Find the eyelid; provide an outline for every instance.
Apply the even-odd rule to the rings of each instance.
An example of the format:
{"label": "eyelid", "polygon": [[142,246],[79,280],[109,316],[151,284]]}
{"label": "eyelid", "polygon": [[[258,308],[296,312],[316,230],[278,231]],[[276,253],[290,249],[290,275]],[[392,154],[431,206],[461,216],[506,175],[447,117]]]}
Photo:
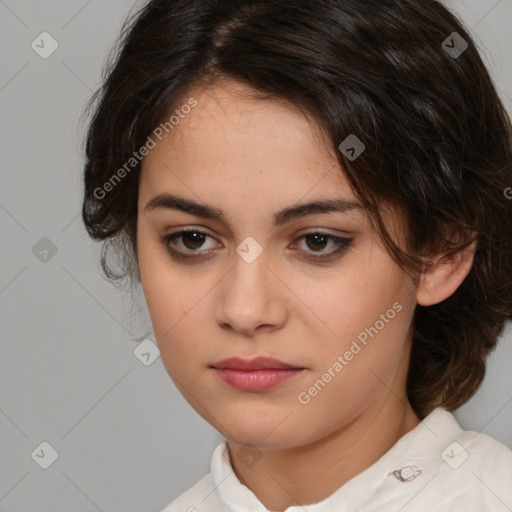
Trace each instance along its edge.
{"label": "eyelid", "polygon": [[[314,234],[319,233],[335,237],[342,238],[349,238],[354,236],[354,233],[352,232],[342,230],[331,230],[328,228],[317,226],[312,226],[314,227],[305,228],[305,231],[301,230],[295,235],[296,238],[299,237],[310,234]],[[332,233],[331,231],[336,231]]]}
{"label": "eyelid", "polygon": [[[333,232],[328,228],[317,226],[312,226],[299,231],[293,235],[294,241],[303,236],[311,234],[321,234],[339,238],[349,238],[354,236],[353,232],[341,230],[336,230]],[[178,230],[167,234],[165,236],[177,235],[184,232],[198,232],[206,235],[218,241],[218,235],[214,234],[207,228],[197,225],[190,225],[177,229]]]}
{"label": "eyelid", "polygon": [[[313,227],[303,232],[295,233],[291,248],[295,249],[300,241],[309,235],[318,235],[323,236],[335,244],[335,249],[327,253],[319,252],[318,253],[301,250],[295,251],[304,254],[298,257],[318,263],[327,263],[341,256],[351,246],[354,239],[354,235],[344,236],[334,235],[323,228]],[[185,251],[171,248],[171,244],[175,239],[179,239],[184,235],[188,233],[199,233],[216,240],[216,237],[210,234],[208,230],[191,226],[187,226],[176,231],[159,237],[159,240],[166,250],[173,258],[187,262],[193,263],[196,261],[200,262],[210,254],[216,250],[214,249],[193,250]]]}

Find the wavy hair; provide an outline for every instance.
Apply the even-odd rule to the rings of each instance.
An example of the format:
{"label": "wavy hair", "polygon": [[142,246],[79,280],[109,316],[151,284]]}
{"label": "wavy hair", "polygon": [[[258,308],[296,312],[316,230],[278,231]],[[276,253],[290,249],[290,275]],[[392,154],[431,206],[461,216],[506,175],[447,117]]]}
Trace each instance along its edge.
{"label": "wavy hair", "polygon": [[[466,402],[478,389],[485,375],[486,357],[495,346],[507,319],[512,318],[512,199],[512,136],[512,125],[470,32],[452,12],[435,0],[152,0],[131,13],[105,65],[102,83],[88,105],[89,120],[85,142],[84,195],[81,215],[89,236],[102,242],[101,263],[105,276],[114,283],[127,277],[139,282],[136,225],[140,161],[107,194],[98,192],[146,141],[154,129],[173,111],[193,88],[229,78],[250,85],[256,97],[287,100],[313,118],[326,135],[354,192],[365,208],[392,258],[415,277],[438,251],[456,254],[477,240],[473,265],[465,280],[449,298],[427,308],[417,304],[410,331],[413,340],[406,392],[415,412],[422,418],[439,405],[451,411]],[[402,217],[407,237],[405,250],[395,245],[382,219],[384,205],[391,205]],[[365,143],[365,151],[355,160],[348,159],[338,146],[351,134]],[[106,261],[111,250],[122,268],[117,273]]]}

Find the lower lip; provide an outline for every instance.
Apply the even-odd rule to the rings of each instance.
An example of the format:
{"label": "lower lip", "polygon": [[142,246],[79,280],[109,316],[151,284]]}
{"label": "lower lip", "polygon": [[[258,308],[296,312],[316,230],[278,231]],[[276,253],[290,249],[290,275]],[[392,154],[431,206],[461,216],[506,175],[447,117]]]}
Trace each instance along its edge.
{"label": "lower lip", "polygon": [[268,390],[304,372],[304,369],[267,369],[247,371],[228,369],[216,369],[215,370],[219,377],[232,386],[243,391],[255,392]]}

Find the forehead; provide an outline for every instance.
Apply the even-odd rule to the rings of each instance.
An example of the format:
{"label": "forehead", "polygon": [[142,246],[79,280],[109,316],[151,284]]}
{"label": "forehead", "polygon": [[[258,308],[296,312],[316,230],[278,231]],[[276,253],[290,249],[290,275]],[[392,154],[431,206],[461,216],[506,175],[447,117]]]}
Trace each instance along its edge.
{"label": "forehead", "polygon": [[162,135],[162,141],[157,141],[157,147],[146,156],[142,165],[143,173],[149,169],[150,178],[162,168],[168,166],[177,172],[187,173],[190,177],[205,180],[210,178],[234,180],[242,176],[246,181],[263,175],[274,183],[285,178],[290,188],[296,182],[299,189],[327,175],[339,183],[344,183],[342,170],[329,140],[323,135],[313,119],[291,104],[279,99],[259,99],[253,97],[254,90],[245,85],[234,82],[221,82],[204,89],[193,89],[186,94],[181,104],[186,104],[188,99],[193,98],[197,103],[188,114],[182,114],[178,123]]}
{"label": "forehead", "polygon": [[[190,90],[181,104],[186,104],[191,97],[198,103],[186,115],[182,114],[178,124],[167,132],[143,161],[140,190],[142,209],[153,196],[169,193],[211,205],[226,212],[228,217],[249,220],[261,212],[270,215],[292,205],[312,201],[339,199],[356,202],[356,200],[329,141],[311,118],[289,103],[274,99],[259,99],[251,97],[252,89],[237,83],[219,83],[211,88]],[[350,215],[362,215],[360,210],[352,210]]]}
{"label": "forehead", "polygon": [[196,98],[198,104],[186,118],[187,122],[180,123],[181,130],[176,131],[178,136],[191,136],[190,129],[194,132],[213,130],[212,135],[221,129],[226,134],[243,136],[254,133],[258,134],[260,139],[266,134],[268,139],[273,140],[275,144],[283,144],[302,138],[304,142],[313,138],[324,147],[328,142],[320,133],[319,129],[312,117],[298,107],[283,99],[274,97],[262,98],[260,93],[247,85],[239,82],[225,80],[206,87],[192,89],[186,96]]}

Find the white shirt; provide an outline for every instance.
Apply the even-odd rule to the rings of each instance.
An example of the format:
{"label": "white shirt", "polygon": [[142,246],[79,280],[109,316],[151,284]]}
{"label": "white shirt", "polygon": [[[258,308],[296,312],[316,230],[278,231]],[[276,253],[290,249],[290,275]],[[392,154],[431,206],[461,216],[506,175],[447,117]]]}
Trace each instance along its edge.
{"label": "white shirt", "polygon": [[[512,512],[512,450],[496,440],[484,434],[463,430],[452,413],[438,406],[412,430],[403,436],[376,462],[344,484],[330,496],[318,503],[289,506],[285,512],[425,512]],[[241,483],[234,472],[230,460],[226,441],[222,441],[214,450],[211,461],[210,472],[166,507],[162,512],[269,512],[248,487]]]}

